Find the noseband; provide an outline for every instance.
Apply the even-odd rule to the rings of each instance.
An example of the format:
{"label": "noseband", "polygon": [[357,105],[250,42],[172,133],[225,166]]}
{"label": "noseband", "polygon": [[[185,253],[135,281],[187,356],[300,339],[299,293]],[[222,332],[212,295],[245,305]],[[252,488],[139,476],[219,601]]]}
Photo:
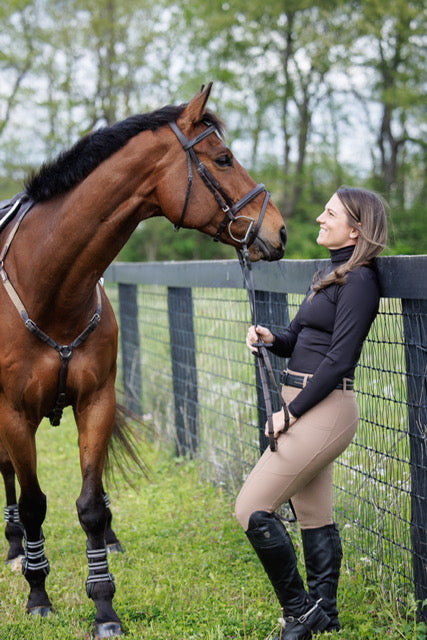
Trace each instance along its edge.
{"label": "noseband", "polygon": [[[187,188],[183,207],[179,222],[175,226],[175,231],[183,226],[191,192],[193,177],[192,165],[195,165],[197,171],[204,183],[214,196],[219,206],[225,215],[214,237],[214,241],[219,241],[221,236],[227,227],[229,235],[235,242],[240,243],[242,247],[246,248],[252,244],[258,234],[261,227],[269,200],[270,194],[263,184],[259,184],[241,198],[238,202],[234,203],[205,165],[200,161],[194,150],[194,146],[213,133],[218,133],[215,125],[210,125],[190,141],[182,132],[175,122],[170,122],[169,126],[178,138],[187,156],[188,175]],[[237,215],[242,209],[261,193],[265,194],[259,217],[256,223],[254,218],[242,215]],[[240,220],[247,220],[249,224],[244,237],[238,237],[233,233],[232,224]]]}

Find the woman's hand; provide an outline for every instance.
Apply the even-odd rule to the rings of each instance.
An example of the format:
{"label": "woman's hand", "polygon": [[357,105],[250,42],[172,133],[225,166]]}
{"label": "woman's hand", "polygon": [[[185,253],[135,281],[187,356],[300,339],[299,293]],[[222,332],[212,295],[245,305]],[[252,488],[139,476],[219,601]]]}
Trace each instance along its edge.
{"label": "woman's hand", "polygon": [[246,344],[253,353],[257,353],[257,347],[253,347],[253,345],[261,340],[267,344],[273,344],[274,340],[274,336],[268,328],[258,325],[256,327],[252,326],[249,327],[246,339]]}
{"label": "woman's hand", "polygon": [[[274,437],[278,438],[283,431],[285,422],[284,415],[284,411],[283,409],[278,412],[273,413],[272,417],[273,421],[273,425]],[[292,426],[296,421],[298,419],[289,412],[289,426]],[[268,428],[268,420],[265,426],[265,434],[268,438],[269,435]]]}

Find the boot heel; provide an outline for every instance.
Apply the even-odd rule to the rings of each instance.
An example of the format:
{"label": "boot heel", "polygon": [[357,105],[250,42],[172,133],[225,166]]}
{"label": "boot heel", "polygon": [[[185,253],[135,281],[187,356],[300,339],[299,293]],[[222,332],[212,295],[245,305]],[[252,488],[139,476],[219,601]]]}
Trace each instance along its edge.
{"label": "boot heel", "polygon": [[284,616],[283,620],[285,624],[280,636],[273,640],[309,640],[312,636],[312,632],[321,632],[326,630],[330,623],[330,618],[319,606],[320,600],[312,605],[307,611],[298,617],[292,616]]}

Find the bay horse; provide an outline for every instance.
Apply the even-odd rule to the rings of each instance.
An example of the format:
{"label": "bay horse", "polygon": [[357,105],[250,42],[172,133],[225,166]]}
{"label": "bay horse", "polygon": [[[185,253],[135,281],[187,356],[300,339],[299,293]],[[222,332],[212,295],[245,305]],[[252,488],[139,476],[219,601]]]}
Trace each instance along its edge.
{"label": "bay horse", "polygon": [[0,235],[0,439],[3,465],[12,465],[20,484],[19,519],[25,531],[23,573],[30,587],[26,610],[35,615],[46,615],[53,609],[44,585],[50,568],[44,551],[43,524],[46,513],[46,498],[38,482],[35,434],[43,417],[58,425],[63,407],[71,405],[77,425],[82,484],[76,503],[79,520],[86,535],[88,570],[86,591],[96,607],[94,633],[97,638],[122,636],[122,624],[112,605],[115,583],[109,571],[104,536],[109,513],[104,498],[102,478],[109,443],[117,424],[115,385],[118,329],[115,316],[99,279],[142,219],[163,215],[177,227],[194,228],[240,250],[244,249],[251,260],[276,260],[282,258],[287,235],[281,214],[272,203],[264,185],[257,185],[223,142],[223,126],[219,118],[205,107],[211,90],[211,83],[186,104],[164,107],[148,114],[136,116],[89,134],[29,178],[22,195],[11,203],[17,211],[7,217]]}

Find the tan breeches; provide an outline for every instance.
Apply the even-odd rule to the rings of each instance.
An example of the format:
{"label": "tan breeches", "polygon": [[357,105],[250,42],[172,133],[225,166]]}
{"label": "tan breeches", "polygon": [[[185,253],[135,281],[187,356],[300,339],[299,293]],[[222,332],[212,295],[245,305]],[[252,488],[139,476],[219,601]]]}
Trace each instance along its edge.
{"label": "tan breeches", "polygon": [[[290,498],[302,529],[321,527],[333,523],[332,495],[333,491],[333,462],[349,445],[356,431],[359,414],[354,392],[346,390],[334,390],[321,402],[301,416],[287,432],[280,435],[277,441],[277,449],[274,453],[268,447],[245,481],[236,501],[235,515],[246,532],[251,513],[260,510],[273,512]],[[301,391],[301,389],[285,386],[282,391],[285,402],[289,404]]]}

